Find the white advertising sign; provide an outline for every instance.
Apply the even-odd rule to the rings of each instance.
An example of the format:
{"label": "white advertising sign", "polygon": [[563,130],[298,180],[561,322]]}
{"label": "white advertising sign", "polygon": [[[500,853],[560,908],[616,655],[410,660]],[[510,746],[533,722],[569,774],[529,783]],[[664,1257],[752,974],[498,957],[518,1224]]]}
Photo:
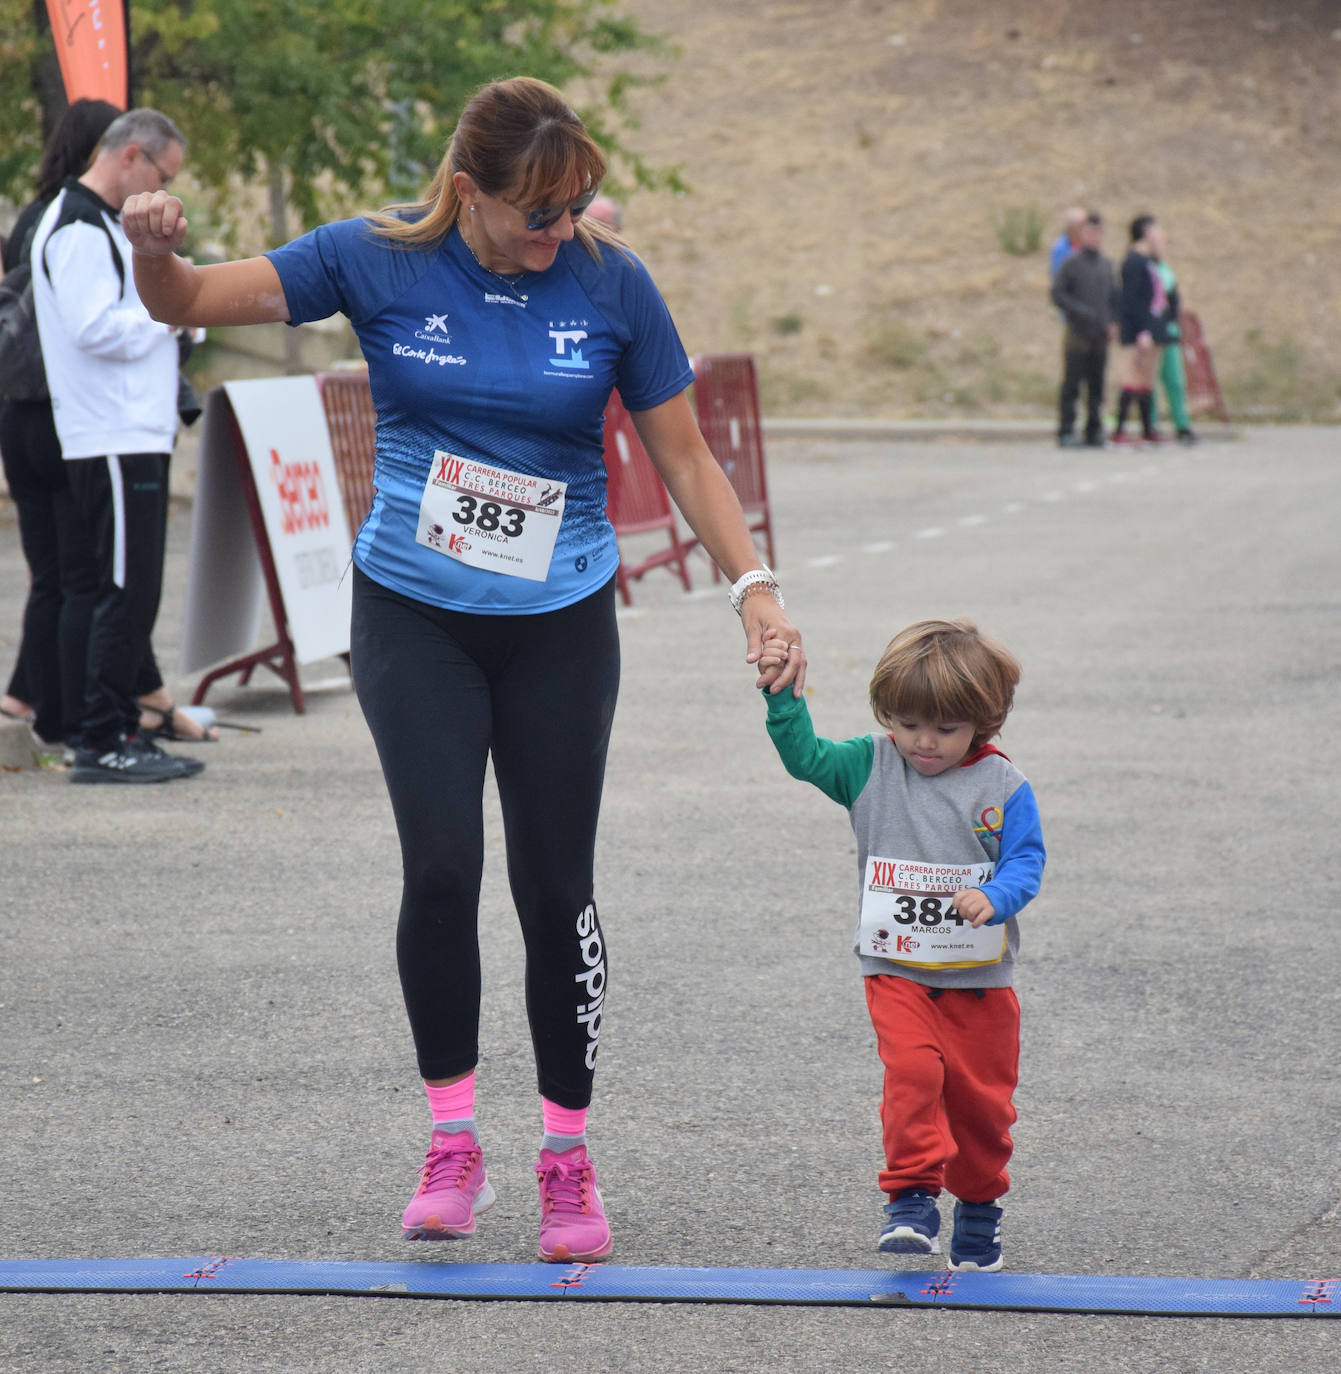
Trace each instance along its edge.
{"label": "white advertising sign", "polygon": [[346,576],[352,542],[345,515],[324,411],[315,378],[303,376],[226,383],[225,389],[237,420],[252,470],[298,663],[307,663],[349,651],[352,580]]}
{"label": "white advertising sign", "polygon": [[305,376],[230,382],[207,398],[197,479],[191,570],[183,648],[183,672],[191,672],[256,647],[264,584],[233,462],[228,410],[235,416],[250,464],[297,663],[308,663],[349,651],[351,581],[348,576],[351,542],[323,408],[315,378]]}
{"label": "white advertising sign", "polygon": [[228,400],[221,388],[214,388],[205,396],[196,465],[180,672],[188,676],[257,648],[265,597],[264,577],[234,457],[234,437]]}

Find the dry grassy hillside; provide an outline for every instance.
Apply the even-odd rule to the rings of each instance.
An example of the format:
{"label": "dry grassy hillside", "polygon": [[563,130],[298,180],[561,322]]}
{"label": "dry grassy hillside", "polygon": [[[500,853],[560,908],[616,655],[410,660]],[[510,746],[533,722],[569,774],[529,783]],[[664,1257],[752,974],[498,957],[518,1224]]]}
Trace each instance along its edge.
{"label": "dry grassy hillside", "polygon": [[[652,265],[691,351],[750,349],[761,359],[769,412],[890,415],[1035,412],[1054,397],[1058,330],[1045,302],[1046,254],[1060,209],[1074,203],[1099,206],[1108,218],[1110,256],[1124,251],[1125,221],[1147,207],[1162,216],[1187,302],[1201,313],[1234,411],[1338,417],[1338,271],[1341,255],[1341,6],[1334,0],[1099,0],[820,0],[624,0],[624,8],[677,41],[683,54],[661,87],[636,94],[637,145],[657,164],[680,164],[692,194],[636,192],[629,196],[627,234]],[[1035,207],[1045,218],[1043,248],[1018,257],[1000,246],[1001,217]]]}

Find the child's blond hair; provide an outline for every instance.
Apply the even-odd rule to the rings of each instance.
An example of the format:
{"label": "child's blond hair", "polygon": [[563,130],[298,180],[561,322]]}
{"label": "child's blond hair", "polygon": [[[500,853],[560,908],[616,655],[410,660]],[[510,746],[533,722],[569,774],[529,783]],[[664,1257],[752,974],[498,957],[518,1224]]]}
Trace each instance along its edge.
{"label": "child's blond hair", "polygon": [[950,620],[930,619],[916,622],[898,633],[885,648],[870,684],[870,700],[876,719],[888,729],[899,719],[909,717],[942,722],[970,722],[975,728],[973,748],[998,735],[1010,710],[1021,671],[1018,661],[997,641],[980,633],[971,620]]}

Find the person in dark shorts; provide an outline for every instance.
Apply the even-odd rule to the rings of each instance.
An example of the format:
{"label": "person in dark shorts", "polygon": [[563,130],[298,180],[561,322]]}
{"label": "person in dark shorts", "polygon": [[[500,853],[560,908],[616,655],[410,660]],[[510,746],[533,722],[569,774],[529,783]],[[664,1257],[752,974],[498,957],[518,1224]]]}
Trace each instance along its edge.
{"label": "person in dark shorts", "polygon": [[[1161,346],[1165,343],[1168,314],[1168,295],[1156,264],[1163,250],[1163,233],[1154,215],[1141,214],[1134,218],[1130,227],[1130,247],[1120,269],[1117,315],[1122,349],[1122,385],[1112,441],[1121,445],[1159,442],[1154,417],[1154,388]],[[1134,405],[1138,413],[1142,431],[1139,439],[1126,433],[1126,418]]]}

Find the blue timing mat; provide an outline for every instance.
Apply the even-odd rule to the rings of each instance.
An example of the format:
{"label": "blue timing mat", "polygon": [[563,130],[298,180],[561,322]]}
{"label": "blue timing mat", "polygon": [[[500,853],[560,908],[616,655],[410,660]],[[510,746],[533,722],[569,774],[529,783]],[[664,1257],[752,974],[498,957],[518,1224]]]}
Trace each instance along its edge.
{"label": "blue timing mat", "polygon": [[599,1264],[465,1264],[426,1262],[310,1262],[224,1258],[0,1260],[0,1292],[259,1293],[542,1301],[712,1302],[750,1304],[873,1306],[1115,1314],[1259,1317],[1334,1317],[1341,1314],[1338,1280],[1244,1280],[922,1271],[640,1267]]}

